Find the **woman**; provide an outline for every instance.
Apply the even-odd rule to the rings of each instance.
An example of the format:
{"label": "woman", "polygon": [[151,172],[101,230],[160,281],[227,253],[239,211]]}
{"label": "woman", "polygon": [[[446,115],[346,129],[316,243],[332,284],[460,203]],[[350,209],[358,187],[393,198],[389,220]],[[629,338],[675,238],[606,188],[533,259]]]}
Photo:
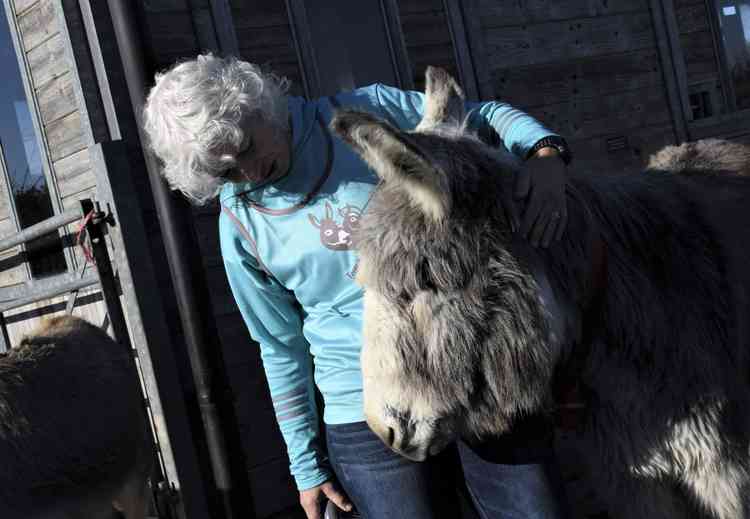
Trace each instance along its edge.
{"label": "woman", "polygon": [[[153,151],[164,161],[163,174],[170,185],[200,205],[219,197],[221,250],[231,289],[251,334],[259,344],[277,419],[288,449],[290,465],[308,519],[320,518],[320,502],[327,498],[343,509],[350,509],[349,496],[365,518],[427,518],[441,515],[433,500],[435,476],[430,463],[415,464],[390,452],[364,424],[359,353],[361,343],[362,293],[354,281],[357,257],[350,240],[377,180],[375,176],[355,154],[327,130],[334,111],[340,107],[358,107],[385,118],[401,128],[414,128],[421,118],[423,95],[377,84],[313,101],[286,96],[288,81],[234,58],[222,59],[209,54],[178,64],[157,77],[144,109],[144,124]],[[562,234],[566,220],[564,193],[566,151],[562,140],[533,119],[503,103],[470,103],[471,123],[479,130],[492,127],[508,149],[530,160],[517,179],[515,196],[525,208],[522,219],[517,216],[516,203],[507,203],[506,211],[520,231],[535,244],[545,245]],[[513,466],[487,463],[463,443],[459,448],[468,487],[482,517],[501,517],[516,511],[527,517],[558,517],[557,503],[540,465],[522,464]],[[323,395],[328,448],[322,450],[313,383]],[[346,495],[333,484],[334,472]]]}

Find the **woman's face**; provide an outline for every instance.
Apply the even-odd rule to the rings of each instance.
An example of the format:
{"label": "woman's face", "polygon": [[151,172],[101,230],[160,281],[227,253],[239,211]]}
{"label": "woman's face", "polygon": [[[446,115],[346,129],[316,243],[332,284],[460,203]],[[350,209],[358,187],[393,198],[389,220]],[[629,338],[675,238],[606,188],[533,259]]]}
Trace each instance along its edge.
{"label": "woman's face", "polygon": [[255,183],[267,181],[283,176],[289,168],[291,157],[290,145],[291,137],[288,130],[278,128],[264,121],[253,120],[244,123],[245,136],[236,156],[236,166],[227,176],[232,182],[245,182],[249,181]]}

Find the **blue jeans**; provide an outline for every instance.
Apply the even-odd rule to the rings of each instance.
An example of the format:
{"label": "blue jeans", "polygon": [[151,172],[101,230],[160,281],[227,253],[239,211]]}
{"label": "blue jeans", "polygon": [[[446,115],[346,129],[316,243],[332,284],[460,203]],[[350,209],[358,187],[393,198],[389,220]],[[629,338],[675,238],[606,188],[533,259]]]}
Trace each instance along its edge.
{"label": "blue jeans", "polygon": [[422,463],[413,462],[391,451],[368,427],[365,422],[358,423],[326,426],[329,458],[340,484],[365,519],[455,519],[460,517],[457,488],[461,483],[457,477],[462,471],[468,492],[481,519],[560,519],[564,516],[557,485],[551,482],[544,464],[499,464],[486,461],[463,442]]}

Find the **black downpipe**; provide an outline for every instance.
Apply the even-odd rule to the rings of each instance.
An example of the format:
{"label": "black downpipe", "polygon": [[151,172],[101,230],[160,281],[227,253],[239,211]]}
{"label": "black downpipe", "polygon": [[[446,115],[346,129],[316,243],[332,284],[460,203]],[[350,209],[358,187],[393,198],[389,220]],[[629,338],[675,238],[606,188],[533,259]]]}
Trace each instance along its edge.
{"label": "black downpipe", "polygon": [[[213,519],[256,518],[232,401],[217,343],[218,337],[212,315],[202,264],[192,222],[192,213],[186,201],[173,195],[160,176],[158,163],[150,153],[144,152],[145,160],[156,207],[195,384],[218,501]],[[145,142],[141,124],[141,113],[146,94],[147,78],[139,32],[134,20],[133,3],[127,0],[108,0],[112,22],[133,108],[135,113],[141,142]]]}

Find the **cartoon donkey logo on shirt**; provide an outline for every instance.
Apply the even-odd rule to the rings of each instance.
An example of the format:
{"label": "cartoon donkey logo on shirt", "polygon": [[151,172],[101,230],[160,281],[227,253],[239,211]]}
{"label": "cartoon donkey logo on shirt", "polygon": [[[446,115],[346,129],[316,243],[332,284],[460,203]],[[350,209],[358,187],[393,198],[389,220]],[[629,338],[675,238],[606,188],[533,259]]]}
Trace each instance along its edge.
{"label": "cartoon donkey logo on shirt", "polygon": [[312,213],[308,214],[309,219],[313,226],[319,229],[321,241],[326,248],[338,251],[350,250],[352,247],[352,235],[359,225],[359,221],[361,214],[361,209],[352,205],[347,205],[338,209],[338,214],[342,219],[340,224],[334,217],[334,209],[329,202],[325,202],[325,216],[321,219]]}

